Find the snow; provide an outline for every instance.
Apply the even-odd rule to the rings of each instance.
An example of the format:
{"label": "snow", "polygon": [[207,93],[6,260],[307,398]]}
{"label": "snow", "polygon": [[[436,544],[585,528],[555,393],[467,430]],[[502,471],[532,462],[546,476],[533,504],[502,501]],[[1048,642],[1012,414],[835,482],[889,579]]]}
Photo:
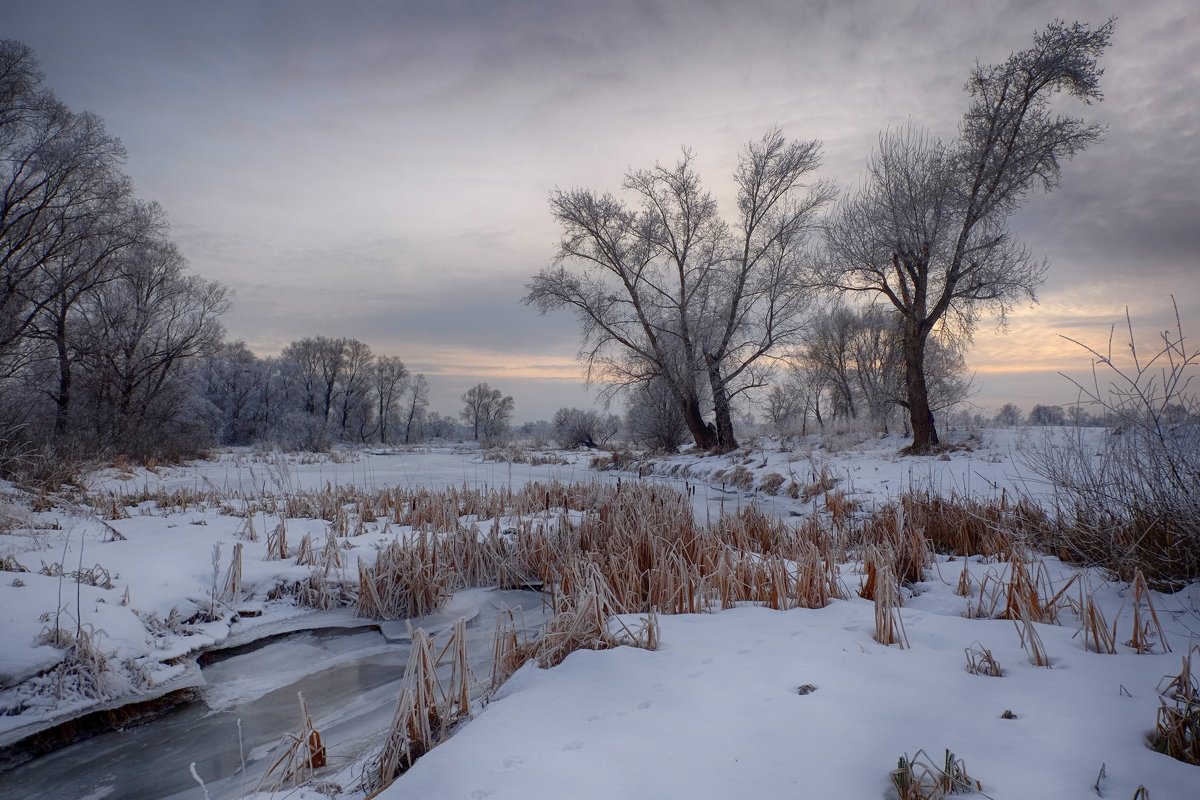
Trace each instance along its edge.
{"label": "snow", "polygon": [[[1050,669],[1032,665],[1012,621],[965,618],[967,600],[953,592],[964,561],[943,561],[906,595],[901,613],[910,648],[886,647],[874,641],[874,605],[857,597],[858,565],[842,565],[848,598],[818,610],[773,611],[749,606],[711,614],[659,618],[662,645],[655,653],[629,648],[573,654],[553,670],[524,666],[489,705],[382,794],[380,798],[425,797],[863,797],[892,797],[888,775],[900,756],[925,750],[936,763],[949,747],[990,797],[1087,797],[1104,765],[1101,797],[1129,797],[1143,784],[1155,800],[1200,799],[1200,769],[1155,753],[1145,743],[1159,704],[1158,685],[1200,637],[1200,584],[1154,600],[1174,652],[1139,655],[1124,646],[1116,656],[1086,652],[1070,613],[1057,625],[1035,625],[1051,659]],[[15,529],[0,535],[0,552],[34,571],[0,575],[0,745],[104,701],[54,696],[48,674],[63,652],[36,642],[58,610],[62,627],[87,626],[119,669],[119,692],[130,698],[196,678],[186,665],[198,650],[217,644],[235,645],[288,630],[361,625],[348,610],[320,612],[265,597],[275,583],[306,578],[312,568],[265,558],[267,533],[279,522],[278,514],[255,514],[259,542],[245,540],[242,499],[166,511],[144,501],[125,518],[101,521],[86,508],[21,513]],[[823,492],[804,500],[787,493],[826,476],[862,508],[873,508],[911,489],[988,498],[1006,494],[1044,498],[1045,490],[1023,462],[1023,454],[1068,431],[988,430],[959,435],[960,448],[940,458],[900,456],[901,438],[857,434],[768,443],[718,458],[684,454],[640,465],[644,476],[690,490],[701,523],[752,504],[784,519],[822,512]],[[559,453],[568,464],[536,466],[484,461],[476,449],[298,456],[236,452],[172,468],[103,469],[88,479],[92,495],[183,490],[280,497],[323,486],[516,488],[531,480],[635,480],[630,474],[589,471],[587,453]],[[210,707],[234,711],[302,675],[341,666],[407,638],[406,624],[388,622],[375,645],[291,639],[261,658],[238,656],[244,674],[225,675],[205,696]],[[243,610],[260,614],[235,618],[224,608],[213,622],[192,618],[211,607],[213,547],[219,546],[219,583],[239,542],[243,545]],[[1087,571],[1081,576],[1124,642],[1131,636],[1132,600],[1127,587]],[[355,558],[373,559],[376,544],[406,532],[373,522],[344,550],[347,576],[357,576]],[[483,595],[462,593],[423,625],[441,629],[487,605]],[[991,650],[1006,672],[999,678],[970,675],[963,650],[976,642]],[[305,532],[322,544],[329,523],[291,517],[286,521],[292,552]],[[95,574],[111,576],[111,587],[77,585],[70,572],[97,567]],[[1079,573],[1076,568],[1045,557],[1046,570],[1058,587]],[[970,560],[975,585],[988,573],[1002,577],[1007,565]],[[37,574],[42,564],[64,564],[66,578]],[[357,777],[347,768],[329,778],[349,788]],[[768,489],[772,472],[786,481],[774,495]],[[309,788],[290,797],[321,797]],[[342,724],[337,714],[315,724]],[[750,479],[729,480],[739,467]],[[346,740],[370,739],[358,730]]]}
{"label": "snow", "polygon": [[[959,756],[990,797],[1085,797],[1105,764],[1104,797],[1129,797],[1143,783],[1154,798],[1196,798],[1200,770],[1150,751],[1143,742],[1158,707],[1157,680],[1178,666],[1178,656],[1099,655],[1083,652],[1071,628],[1037,626],[1055,662],[1052,669],[1031,666],[1012,623],[904,610],[911,648],[884,647],[873,640],[873,604],[856,598],[818,610],[741,608],[713,614],[661,617],[662,646],[655,653],[626,647],[604,652],[580,651],[549,671],[528,665],[512,678],[500,696],[459,733],[424,757],[379,798],[386,800],[413,797],[713,798],[886,797],[897,758],[923,749],[939,762],[946,747]],[[1007,670],[1000,679],[968,674],[962,648],[981,640]],[[796,692],[805,683],[817,687],[809,695]],[[1000,718],[1009,709],[1017,719]]]}

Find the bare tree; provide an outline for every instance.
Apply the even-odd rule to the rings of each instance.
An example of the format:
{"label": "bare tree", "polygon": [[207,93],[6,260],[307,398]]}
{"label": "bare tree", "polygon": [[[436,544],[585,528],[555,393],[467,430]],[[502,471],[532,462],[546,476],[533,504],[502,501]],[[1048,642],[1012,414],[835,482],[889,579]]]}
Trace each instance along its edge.
{"label": "bare tree", "polygon": [[372,366],[370,377],[376,400],[378,433],[380,443],[387,444],[389,428],[397,403],[408,383],[409,372],[402,360],[393,356],[378,356]]}
{"label": "bare tree", "polygon": [[428,395],[429,387],[428,382],[423,373],[417,373],[408,387],[407,399],[405,403],[405,433],[404,440],[405,444],[410,444],[413,440],[418,426],[427,410],[429,402]]}
{"label": "bare tree", "polygon": [[[731,399],[764,381],[772,354],[798,335],[805,302],[803,245],[815,210],[832,196],[825,183],[806,188],[804,181],[820,160],[817,142],[788,142],[777,129],[745,147],[734,176],[738,189],[738,218],[731,226],[721,219],[715,199],[703,187],[687,149],[675,166],[628,172],[622,185],[636,205],[631,207],[609,194],[598,195],[586,189],[551,193],[552,214],[564,229],[555,266],[534,276],[525,300],[544,313],[564,307],[574,310],[582,330],[581,356],[589,377],[620,388],[660,380],[676,403],[698,447],[728,449],[735,448]],[[705,420],[703,384],[713,405],[714,423]]]}
{"label": "bare tree", "polygon": [[500,390],[491,388],[487,383],[483,382],[471,388],[461,396],[464,406],[460,416],[464,423],[472,428],[472,438],[478,440],[493,439],[504,434],[511,420],[515,403],[511,396],[504,396]]}
{"label": "bare tree", "polygon": [[344,371],[347,340],[317,336],[294,341],[283,350],[281,358],[294,364],[297,368],[296,377],[302,389],[304,410],[309,414],[327,422],[337,396],[336,392]]}
{"label": "bare tree", "polygon": [[1100,138],[1102,127],[1050,112],[1050,97],[1064,91],[1087,103],[1101,98],[1097,61],[1111,41],[1114,19],[1092,31],[1085,24],[1054,22],[1035,36],[1033,46],[994,66],[976,65],[966,86],[971,98],[957,141],[946,145],[912,129],[885,132],[869,162],[864,186],[842,203],[828,224],[829,284],[844,290],[882,295],[901,313],[907,401],[915,452],[926,452],[938,442],[926,381],[926,346],[933,332],[941,326],[969,334],[982,310],[993,310],[1001,319],[1020,296],[1032,300],[1046,268],[1008,231],[1007,219],[1035,186],[1048,191],[1057,186],[1061,163]]}
{"label": "bare tree", "polygon": [[436,412],[429,412],[425,418],[425,424],[427,435],[435,439],[449,439],[459,435],[460,427],[455,418],[449,415],[443,415]]}
{"label": "bare tree", "polygon": [[[348,436],[352,416],[357,413],[360,417],[371,413],[371,408],[366,402],[371,383],[372,354],[369,345],[356,339],[345,339],[343,343],[343,364],[340,377],[340,396],[341,400],[340,419],[340,427],[343,437]],[[365,428],[369,423],[370,419],[361,419],[357,437],[362,439]]]}
{"label": "bare tree", "polygon": [[89,113],[75,113],[40,85],[42,77],[31,49],[17,42],[0,40],[0,355],[9,350],[50,304],[92,270],[92,260],[78,255],[114,206],[129,202],[130,182],[118,169],[125,154],[120,142],[107,132],[101,118]]}
{"label": "bare tree", "polygon": [[205,362],[204,375],[206,394],[211,402],[221,411],[222,419],[220,438],[225,444],[246,444],[253,441],[258,431],[255,422],[253,408],[263,391],[263,384],[268,377],[261,362],[241,340],[225,344]]}
{"label": "bare tree", "polygon": [[1003,405],[997,412],[993,419],[993,423],[998,426],[1005,427],[1016,427],[1022,424],[1023,418],[1023,413],[1018,406],[1010,402]]}
{"label": "bare tree", "polygon": [[677,451],[687,438],[689,431],[681,410],[670,388],[661,380],[652,380],[633,388],[629,394],[625,422],[626,433],[632,441],[650,449],[671,452]]}
{"label": "bare tree", "polygon": [[802,359],[815,374],[815,382],[821,385],[828,396],[828,412],[832,420],[845,419],[852,420],[857,418],[854,355],[851,342],[862,326],[862,319],[854,309],[840,305],[835,305],[824,313],[816,315],[802,349]]}
{"label": "bare tree", "polygon": [[804,413],[802,401],[798,394],[789,387],[784,385],[776,384],[771,387],[767,394],[765,406],[767,419],[771,422],[772,428],[776,435],[783,437],[792,432],[796,423]]}
{"label": "bare tree", "polygon": [[52,349],[50,356],[57,364],[57,380],[53,388],[45,390],[55,404],[55,435],[60,437],[66,434],[71,403],[74,372],[79,355],[73,346],[69,329],[80,313],[78,306],[92,293],[121,274],[123,257],[136,256],[135,248],[162,238],[166,229],[165,217],[158,205],[137,203],[129,196],[114,197],[107,211],[69,223],[80,228],[74,235],[74,244],[61,249],[43,263],[38,271],[44,287],[52,287],[52,297],[44,303],[23,334],[32,342],[44,342]]}
{"label": "bare tree", "polygon": [[1061,405],[1053,405],[1035,404],[1028,415],[1028,421],[1030,425],[1041,426],[1062,426],[1066,424],[1066,415]]}
{"label": "bare tree", "polygon": [[219,348],[223,332],[217,317],[229,307],[224,286],[185,274],[185,261],[171,242],[162,241],[141,248],[117,278],[105,284],[96,294],[76,331],[85,363],[95,421],[114,441],[132,446],[137,433],[149,434],[153,428],[177,419],[184,411],[178,397],[182,392],[179,383],[186,367]]}
{"label": "bare tree", "polygon": [[706,326],[702,349],[712,398],[719,448],[736,449],[732,420],[732,399],[747,390],[765,385],[774,364],[767,358],[781,346],[794,342],[802,332],[811,295],[812,278],[805,248],[816,212],[836,195],[831,183],[804,184],[806,179],[820,164],[820,144],[816,141],[788,142],[777,128],[745,147],[734,175],[737,190],[738,216],[724,246],[727,255],[714,272],[713,286],[707,287],[703,297],[710,306],[701,317]]}

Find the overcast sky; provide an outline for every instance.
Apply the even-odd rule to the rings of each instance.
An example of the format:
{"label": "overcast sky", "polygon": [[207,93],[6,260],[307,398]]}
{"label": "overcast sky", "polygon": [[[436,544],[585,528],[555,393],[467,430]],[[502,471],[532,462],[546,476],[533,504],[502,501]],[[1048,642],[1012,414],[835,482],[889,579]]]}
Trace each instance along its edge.
{"label": "overcast sky", "polygon": [[852,188],[881,128],[911,120],[950,138],[967,101],[962,87],[973,62],[1000,62],[1054,17],[1097,23],[1119,16],[1113,47],[1103,59],[1105,102],[1069,109],[1109,128],[1105,140],[1067,164],[1059,191],[1030,199],[1013,226],[1051,265],[1039,307],[1018,309],[1003,336],[985,321],[972,354],[983,406],[1070,399],[1069,386],[1055,372],[1087,363],[1059,332],[1100,345],[1126,309],[1150,332],[1167,326],[1171,292],[1194,329],[1200,319],[1200,12],[1194,0],[1134,2],[753,2],[252,2],[0,2],[0,35],[34,47],[50,88],[74,108],[98,112],[129,150],[126,167],[143,198],[160,201],[194,270],[234,288],[234,308],[224,320],[230,334],[264,356],[305,335],[354,336],[428,374],[437,411],[454,414],[464,388],[481,379],[517,397],[517,420],[547,418],[561,405],[584,405],[575,324],[567,312],[543,318],[519,303],[526,280],[552,260],[558,232],[548,213],[547,195],[554,186],[617,189],[624,171],[674,159],[684,144],[695,150],[705,180],[727,206],[737,150],[775,124],[791,137],[824,141],[822,176]]}

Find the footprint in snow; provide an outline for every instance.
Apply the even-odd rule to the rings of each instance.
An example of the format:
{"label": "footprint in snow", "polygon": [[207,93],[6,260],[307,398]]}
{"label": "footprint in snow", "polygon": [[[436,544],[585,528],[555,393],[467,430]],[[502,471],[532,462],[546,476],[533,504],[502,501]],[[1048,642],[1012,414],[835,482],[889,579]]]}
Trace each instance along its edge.
{"label": "footprint in snow", "polygon": [[504,759],[501,763],[503,768],[509,770],[515,769],[526,763],[528,759],[524,756],[512,756]]}
{"label": "footprint in snow", "polygon": [[652,705],[652,701],[644,701],[638,704],[638,710],[644,710],[649,709]]}
{"label": "footprint in snow", "polygon": [[579,750],[584,748],[584,743],[580,740],[573,740],[566,743],[561,747],[563,752]]}

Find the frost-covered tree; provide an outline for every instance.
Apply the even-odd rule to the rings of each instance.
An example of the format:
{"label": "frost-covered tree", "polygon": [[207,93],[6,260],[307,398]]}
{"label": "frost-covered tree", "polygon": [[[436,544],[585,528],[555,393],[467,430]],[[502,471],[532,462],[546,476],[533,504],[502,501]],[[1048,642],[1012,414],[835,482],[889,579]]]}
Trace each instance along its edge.
{"label": "frost-covered tree", "polygon": [[[903,335],[899,315],[887,306],[873,304],[862,309],[838,304],[813,318],[806,344],[793,355],[794,367],[789,385],[795,393],[807,396],[806,413],[810,410],[823,427],[825,420],[866,422],[882,432],[888,432],[896,419],[898,409],[907,407],[902,340]],[[935,335],[928,341],[925,367],[928,404],[934,412],[950,408],[969,398],[974,389],[959,342],[951,338]]]}
{"label": "frost-covered tree", "polygon": [[62,294],[78,292],[80,281],[88,281],[104,260],[94,240],[98,232],[110,231],[114,242],[113,224],[131,202],[131,181],[118,170],[126,154],[118,139],[108,133],[102,120],[94,114],[74,112],[41,85],[42,76],[32,50],[18,41],[0,40],[0,358],[10,353],[30,327]]}
{"label": "frost-covered tree", "polygon": [[667,452],[675,452],[684,444],[689,434],[688,426],[679,405],[669,387],[661,380],[652,380],[634,388],[628,395],[628,403],[625,418],[625,432],[632,442],[648,448]]}
{"label": "frost-covered tree", "polygon": [[263,361],[257,358],[242,341],[226,342],[216,353],[205,359],[202,375],[207,398],[220,413],[221,425],[218,438],[225,444],[248,444],[256,440],[262,432],[259,403],[263,395],[264,383],[271,379]]}
{"label": "frost-covered tree", "polygon": [[423,373],[418,373],[409,384],[404,403],[404,443],[408,444],[418,440],[421,435],[420,431],[426,415],[429,403],[428,395],[429,389],[428,382]]}
{"label": "frost-covered tree", "polygon": [[170,425],[181,430],[188,422],[188,404],[196,394],[198,360],[217,351],[224,335],[218,317],[228,309],[227,290],[221,285],[186,273],[186,262],[172,243],[163,240],[140,248],[113,280],[108,282],[92,297],[76,331],[82,366],[84,403],[102,440],[152,452],[154,432]]}
{"label": "frost-covered tree", "polygon": [[392,423],[396,415],[397,406],[408,384],[409,372],[402,360],[393,356],[378,356],[372,366],[371,373],[371,383],[376,403],[376,420],[379,441],[384,444],[388,444]]}
{"label": "frost-covered tree", "polygon": [[294,365],[293,373],[301,393],[304,411],[324,422],[328,421],[337,397],[337,390],[345,365],[347,339],[318,336],[304,338],[290,343],[281,354],[282,359]]}
{"label": "frost-covered tree", "polygon": [[1064,92],[1087,103],[1101,99],[1099,58],[1111,42],[1113,19],[1093,30],[1084,24],[1053,22],[1035,36],[1032,48],[1011,54],[1003,64],[975,66],[965,87],[971,98],[956,140],[946,144],[912,128],[882,133],[861,189],[843,201],[828,222],[828,282],[839,289],[881,296],[901,314],[907,402],[915,452],[925,452],[938,442],[926,375],[927,344],[939,327],[969,334],[981,313],[990,309],[1001,317],[1020,298],[1032,299],[1046,269],[1008,229],[1008,218],[1036,187],[1048,191],[1058,184],[1061,163],[1101,138],[1102,127],[1052,111],[1051,99]]}
{"label": "frost-covered tree", "polygon": [[[584,189],[553,191],[550,200],[553,215],[563,231],[555,266],[540,272],[528,285],[526,300],[544,313],[561,308],[574,310],[583,334],[580,354],[590,379],[616,386],[637,386],[656,380],[672,397],[698,447],[734,449],[733,399],[766,380],[774,353],[798,337],[807,303],[808,265],[804,250],[816,210],[833,196],[829,185],[809,182],[821,156],[818,142],[790,142],[776,129],[743,148],[734,177],[737,188],[736,217],[722,219],[715,199],[703,186],[688,150],[674,165],[627,172],[622,187],[630,201]],[[711,403],[713,421],[705,419],[705,396]]]}
{"label": "frost-covered tree", "polygon": [[364,440],[366,430],[372,421],[373,408],[368,396],[371,390],[373,357],[369,346],[364,342],[354,339],[344,339],[343,344],[343,367],[338,383],[340,402],[339,425],[342,437],[348,439]]}
{"label": "frost-covered tree", "polygon": [[1000,427],[1016,427],[1022,424],[1023,418],[1023,413],[1019,407],[1012,403],[1005,403],[997,412],[993,419],[993,424]]}
{"label": "frost-covered tree", "polygon": [[1053,405],[1035,404],[1029,413],[1028,419],[1029,425],[1046,426],[1061,426],[1066,424],[1066,416],[1062,407],[1058,405]]}
{"label": "frost-covered tree", "polygon": [[462,396],[464,407],[460,414],[461,419],[472,431],[472,438],[479,441],[491,440],[501,437],[505,434],[511,421],[514,409],[514,401],[512,397],[503,395],[500,390],[492,388],[484,381],[467,390]]}

